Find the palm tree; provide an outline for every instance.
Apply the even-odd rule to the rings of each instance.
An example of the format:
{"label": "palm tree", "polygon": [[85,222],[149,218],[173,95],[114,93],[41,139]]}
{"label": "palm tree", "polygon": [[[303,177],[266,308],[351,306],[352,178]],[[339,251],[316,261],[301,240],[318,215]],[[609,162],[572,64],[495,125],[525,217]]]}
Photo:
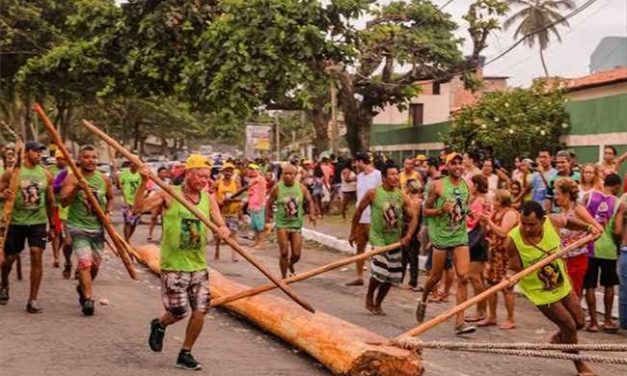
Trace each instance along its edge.
{"label": "palm tree", "polygon": [[[508,0],[509,6],[519,7],[523,8],[505,21],[504,28],[508,29],[519,21],[519,23],[514,35],[514,39],[530,34],[523,42],[532,49],[537,43],[540,49],[540,56],[545,75],[549,76],[548,70],[544,58],[544,50],[548,47],[550,40],[550,33],[554,34],[556,39],[561,43],[561,37],[557,29],[558,25],[570,26],[566,18],[560,14],[560,10],[572,10],[576,8],[574,0]],[[547,25],[553,25],[548,28]]]}

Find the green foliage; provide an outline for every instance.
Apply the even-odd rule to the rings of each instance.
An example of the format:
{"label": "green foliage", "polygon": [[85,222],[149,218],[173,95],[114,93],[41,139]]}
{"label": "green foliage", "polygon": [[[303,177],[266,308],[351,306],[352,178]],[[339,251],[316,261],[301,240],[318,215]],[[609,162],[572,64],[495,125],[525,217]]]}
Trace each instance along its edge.
{"label": "green foliage", "polygon": [[487,93],[473,106],[467,106],[454,115],[449,133],[443,136],[443,141],[458,151],[467,151],[487,146],[493,146],[496,157],[507,163],[511,163],[517,155],[535,156],[541,147],[550,147],[557,149],[560,145],[560,137],[566,134],[569,126],[569,117],[564,106],[565,98],[559,90],[547,90],[548,85],[545,81],[539,80],[529,89],[514,89],[507,91]]}

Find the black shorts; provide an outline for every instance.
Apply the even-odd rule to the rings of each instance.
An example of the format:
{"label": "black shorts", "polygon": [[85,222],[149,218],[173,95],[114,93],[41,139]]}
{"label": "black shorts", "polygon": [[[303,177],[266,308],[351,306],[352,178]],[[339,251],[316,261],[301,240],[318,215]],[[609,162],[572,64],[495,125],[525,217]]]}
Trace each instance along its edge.
{"label": "black shorts", "polygon": [[583,287],[587,289],[597,288],[599,281],[599,271],[600,273],[600,285],[604,287],[611,287],[619,285],[619,279],[617,273],[617,260],[603,259],[589,257],[588,267],[584,278]]}
{"label": "black shorts", "polygon": [[8,229],[7,238],[5,246],[5,254],[10,255],[19,254],[24,249],[26,240],[28,240],[28,244],[30,248],[36,247],[37,248],[45,249],[48,234],[47,233],[47,224],[40,224],[38,225],[10,225]]}
{"label": "black shorts", "polygon": [[470,248],[470,262],[488,262],[488,243],[484,240],[480,240],[474,247]]}

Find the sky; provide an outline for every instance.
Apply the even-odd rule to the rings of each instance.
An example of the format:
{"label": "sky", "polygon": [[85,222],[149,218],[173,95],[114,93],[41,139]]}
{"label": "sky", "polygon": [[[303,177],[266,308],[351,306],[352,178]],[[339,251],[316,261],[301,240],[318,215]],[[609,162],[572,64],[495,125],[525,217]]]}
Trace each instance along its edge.
{"label": "sky", "polygon": [[[588,75],[590,56],[602,38],[608,36],[627,36],[627,0],[598,0],[581,13],[569,19],[570,28],[560,26],[558,30],[562,38],[562,42],[553,41],[545,53],[545,57],[550,75],[570,78]],[[489,65],[485,69],[485,75],[509,76],[508,85],[528,87],[534,77],[544,76],[538,49],[531,49],[521,43],[516,48],[500,59]],[[506,49],[514,43],[513,35],[514,27],[512,30],[495,32],[488,38],[488,48],[483,52],[488,60]],[[466,24],[462,19],[462,15],[466,12],[473,0],[454,0],[442,10],[449,13],[459,25],[456,35],[468,39]],[[438,6],[445,4],[448,0],[431,0]],[[471,48],[471,43],[466,43],[464,47],[465,52],[469,52]],[[578,7],[588,0],[574,0]],[[381,0],[382,4],[391,2],[389,0]],[[118,4],[125,0],[116,0]]]}

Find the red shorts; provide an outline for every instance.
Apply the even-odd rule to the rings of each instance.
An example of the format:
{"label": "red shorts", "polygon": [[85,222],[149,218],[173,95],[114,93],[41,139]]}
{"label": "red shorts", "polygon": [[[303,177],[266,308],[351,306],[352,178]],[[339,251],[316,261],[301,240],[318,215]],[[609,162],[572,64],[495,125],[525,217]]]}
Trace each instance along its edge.
{"label": "red shorts", "polygon": [[63,230],[63,224],[59,216],[59,208],[54,206],[53,211],[53,218],[52,222],[54,231],[57,235],[61,234]]}
{"label": "red shorts", "polygon": [[588,266],[588,253],[583,253],[583,254],[565,259],[566,263],[567,271],[570,277],[571,282],[573,289],[577,296],[581,298],[582,296],[584,278],[586,274]]}

